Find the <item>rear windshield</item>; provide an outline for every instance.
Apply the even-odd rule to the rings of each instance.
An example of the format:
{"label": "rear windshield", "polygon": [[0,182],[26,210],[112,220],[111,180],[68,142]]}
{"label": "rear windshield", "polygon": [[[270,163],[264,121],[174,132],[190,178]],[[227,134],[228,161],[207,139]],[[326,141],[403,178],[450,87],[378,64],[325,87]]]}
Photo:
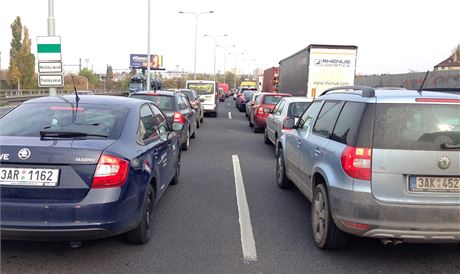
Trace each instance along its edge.
{"label": "rear windshield", "polygon": [[250,100],[252,97],[254,93],[255,92],[249,91],[245,91],[243,94],[246,99],[246,100]]}
{"label": "rear windshield", "polygon": [[190,101],[196,100],[195,99],[195,97],[192,91],[181,91],[181,93],[185,94],[189,100]]}
{"label": "rear windshield", "polygon": [[295,102],[290,104],[289,105],[288,112],[288,116],[290,117],[299,118],[304,111],[311,103],[309,102]]}
{"label": "rear windshield", "polygon": [[373,144],[373,148],[390,149],[413,150],[443,150],[444,144],[455,145],[460,145],[460,105],[420,104],[378,104],[376,110],[375,126]]}
{"label": "rear windshield", "polygon": [[263,100],[263,104],[271,104],[276,105],[282,98],[282,96],[268,95],[269,96],[264,96]]}
{"label": "rear windshield", "polygon": [[174,111],[175,107],[174,106],[174,97],[172,96],[164,95],[132,95],[131,97],[150,101],[154,103],[156,105],[162,110],[169,111]]}
{"label": "rear windshield", "polygon": [[214,94],[214,84],[212,83],[188,83],[187,85],[187,89],[192,89],[196,91],[199,95],[206,94]]}
{"label": "rear windshield", "polygon": [[19,106],[4,116],[0,120],[0,136],[11,136],[40,137],[40,130],[63,131],[68,131],[89,134],[103,135],[110,139],[118,139],[120,135],[129,109],[120,106],[114,107],[91,104],[79,104],[78,108],[74,105],[66,103],[26,103]]}

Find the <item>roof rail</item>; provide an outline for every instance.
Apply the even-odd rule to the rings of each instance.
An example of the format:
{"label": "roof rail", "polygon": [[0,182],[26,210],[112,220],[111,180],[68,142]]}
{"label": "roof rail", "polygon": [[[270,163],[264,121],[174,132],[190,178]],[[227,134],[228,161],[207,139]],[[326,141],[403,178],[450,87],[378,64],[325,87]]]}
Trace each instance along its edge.
{"label": "roof rail", "polygon": [[407,90],[406,88],[402,87],[385,86],[376,86],[375,89],[379,89],[392,90]]}
{"label": "roof rail", "polygon": [[373,87],[365,86],[338,86],[340,87],[336,87],[328,89],[321,94],[320,96],[328,93],[332,91],[343,90],[361,90],[362,92],[362,97],[371,97],[369,98],[375,97],[375,90]]}

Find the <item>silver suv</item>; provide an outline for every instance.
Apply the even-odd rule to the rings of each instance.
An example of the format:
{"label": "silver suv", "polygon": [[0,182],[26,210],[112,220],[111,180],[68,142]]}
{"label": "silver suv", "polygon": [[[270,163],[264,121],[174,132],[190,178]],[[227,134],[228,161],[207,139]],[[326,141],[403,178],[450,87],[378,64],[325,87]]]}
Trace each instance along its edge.
{"label": "silver suv", "polygon": [[418,242],[460,242],[460,98],[458,90],[417,91],[413,90],[377,89],[366,87],[342,87],[328,90],[311,104],[295,124],[292,118],[284,121],[284,127],[294,129],[283,135],[278,144],[276,173],[278,187],[287,188],[293,183],[311,202],[311,224],[314,241],[320,249],[335,249],[345,247],[349,234],[380,239],[385,243]]}

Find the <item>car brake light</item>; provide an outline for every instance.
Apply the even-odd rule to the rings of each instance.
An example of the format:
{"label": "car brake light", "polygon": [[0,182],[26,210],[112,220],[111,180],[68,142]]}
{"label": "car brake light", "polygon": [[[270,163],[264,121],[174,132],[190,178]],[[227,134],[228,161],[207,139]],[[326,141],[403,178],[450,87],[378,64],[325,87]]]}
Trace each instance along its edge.
{"label": "car brake light", "polygon": [[369,182],[371,178],[372,150],[369,148],[358,148],[347,146],[343,152],[341,157],[341,161],[342,167],[346,174],[353,178],[363,180],[369,180]]}
{"label": "car brake light", "polygon": [[53,106],[48,109],[53,110],[62,110],[79,111],[83,111],[84,109],[85,108],[77,107],[79,108],[73,107],[67,107],[57,106]]}
{"label": "car brake light", "polygon": [[128,161],[114,156],[108,155],[103,154],[99,159],[93,179],[92,184],[92,188],[104,188],[117,187],[121,186],[125,183],[128,173]]}
{"label": "car brake light", "polygon": [[184,116],[179,112],[175,112],[173,117],[173,121],[174,123],[178,123],[183,124],[184,122]]}
{"label": "car brake light", "polygon": [[261,107],[260,105],[257,109],[257,114],[259,115],[263,115],[264,113],[262,105]]}
{"label": "car brake light", "polygon": [[452,99],[434,98],[416,98],[415,101],[418,102],[422,102],[439,103],[460,103],[460,99]]}

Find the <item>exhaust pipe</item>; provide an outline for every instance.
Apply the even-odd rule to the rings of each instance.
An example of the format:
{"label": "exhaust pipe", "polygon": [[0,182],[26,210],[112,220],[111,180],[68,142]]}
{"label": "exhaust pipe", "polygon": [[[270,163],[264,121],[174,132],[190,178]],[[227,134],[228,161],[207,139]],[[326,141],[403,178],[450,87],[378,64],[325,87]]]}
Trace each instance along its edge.
{"label": "exhaust pipe", "polygon": [[383,238],[385,239],[380,239],[381,241],[384,245],[393,244],[393,246],[397,246],[403,243],[403,241],[399,239],[395,239]]}

